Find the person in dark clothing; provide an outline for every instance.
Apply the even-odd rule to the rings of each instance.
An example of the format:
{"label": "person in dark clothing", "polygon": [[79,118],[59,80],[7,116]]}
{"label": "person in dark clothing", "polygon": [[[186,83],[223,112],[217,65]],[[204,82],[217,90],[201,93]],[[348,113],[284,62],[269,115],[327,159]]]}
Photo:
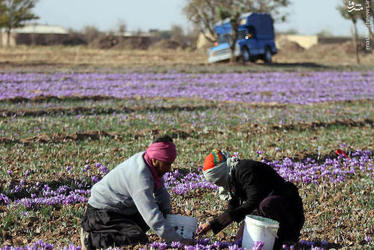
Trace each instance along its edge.
{"label": "person in dark clothing", "polygon": [[[266,164],[261,162],[245,159],[241,160],[215,148],[205,159],[203,171],[205,178],[209,181],[225,189],[229,194],[231,198],[228,203],[228,208],[220,215],[208,223],[203,224],[199,229],[198,235],[206,234],[210,229],[216,234],[234,221],[239,222],[243,221],[246,215],[254,214],[272,219],[279,222],[279,227],[276,239],[274,245],[274,249],[280,249],[283,243],[297,242],[305,220],[302,200],[299,195],[297,187],[292,183],[284,180],[273,168]],[[242,237],[244,226],[243,222],[237,236]]]}
{"label": "person in dark clothing", "polygon": [[165,215],[171,213],[171,207],[170,196],[164,185],[162,177],[165,173],[170,171],[177,154],[175,145],[170,136],[165,136],[157,139],[143,152],[137,153],[113,169],[101,180],[92,187],[91,192],[86,211],[82,220],[81,227],[81,241],[82,249],[89,249],[104,248],[147,243],[148,239],[146,232],[151,229],[162,238],[167,241],[180,241],[185,244],[193,244],[193,240],[184,238],[178,234],[175,228],[165,219]]}

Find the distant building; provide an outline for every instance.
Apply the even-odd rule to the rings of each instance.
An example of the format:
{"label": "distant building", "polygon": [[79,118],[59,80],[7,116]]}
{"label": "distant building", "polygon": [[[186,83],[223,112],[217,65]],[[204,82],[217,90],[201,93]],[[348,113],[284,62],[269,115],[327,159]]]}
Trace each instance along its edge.
{"label": "distant building", "polygon": [[[21,28],[17,28],[12,30],[11,31],[9,42],[9,46],[24,45],[49,45],[62,44],[64,40],[68,38],[69,34],[67,30],[61,26],[57,26],[34,24],[29,24]],[[5,29],[2,29],[0,33],[0,42],[2,46],[6,46],[8,37]]]}

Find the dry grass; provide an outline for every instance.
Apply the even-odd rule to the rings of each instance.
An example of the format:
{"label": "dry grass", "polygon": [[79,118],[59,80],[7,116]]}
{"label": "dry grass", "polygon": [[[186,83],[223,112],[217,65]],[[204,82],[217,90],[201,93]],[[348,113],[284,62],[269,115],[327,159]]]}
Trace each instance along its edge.
{"label": "dry grass", "polygon": [[[281,63],[297,63],[306,62],[327,65],[334,66],[338,66],[357,65],[356,56],[354,48],[351,43],[345,43],[341,44],[322,44],[314,46],[307,50],[290,49],[286,50],[279,49],[279,53],[274,57],[274,62]],[[374,55],[373,51],[366,51],[364,50],[359,52],[360,61],[360,65],[365,66],[374,66]]]}
{"label": "dry grass", "polygon": [[79,46],[75,47],[23,47],[9,48],[0,48],[0,63],[4,65],[36,65],[40,64],[55,65],[86,65],[112,67],[152,66],[159,64],[165,65],[196,64],[200,64],[206,62],[206,54],[198,52],[193,52],[186,50],[107,50],[93,49]]}
{"label": "dry grass", "polygon": [[[264,70],[262,60],[258,60],[256,65],[252,64],[250,68],[246,65],[242,67],[243,65],[218,64],[210,65],[207,62],[208,56],[206,50],[199,50],[195,51],[178,49],[176,50],[157,49],[139,50],[113,50],[94,49],[80,46],[72,47],[53,46],[51,47],[32,47],[20,46],[13,48],[0,48],[0,70],[17,69],[21,68],[44,69],[48,67],[52,70],[66,69],[79,70],[96,70],[105,68],[116,69],[154,70],[161,67],[165,70],[175,69],[180,70],[187,68],[191,68],[207,70],[211,72],[220,71],[230,68],[243,71],[252,70]],[[363,68],[370,69],[374,66],[374,53],[361,53],[361,65],[357,65],[355,55],[346,44],[334,45],[318,45],[308,50],[302,51],[293,49],[279,50],[279,53],[273,57],[274,67],[265,70],[282,70],[282,68],[293,68],[298,66],[311,68],[310,64],[331,67],[341,67],[351,66],[357,69]]]}

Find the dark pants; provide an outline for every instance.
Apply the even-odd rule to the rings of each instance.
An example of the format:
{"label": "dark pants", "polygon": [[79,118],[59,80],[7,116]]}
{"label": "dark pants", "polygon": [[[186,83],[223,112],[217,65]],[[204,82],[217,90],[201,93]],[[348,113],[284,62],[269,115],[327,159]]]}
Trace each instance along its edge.
{"label": "dark pants", "polygon": [[281,249],[283,243],[298,242],[300,235],[300,231],[302,228],[305,220],[303,207],[301,199],[298,194],[291,194],[290,196],[286,195],[271,195],[267,197],[260,203],[259,208],[259,215],[275,220],[279,222],[278,237],[275,241],[274,245],[274,249]]}
{"label": "dark pants", "polygon": [[103,209],[96,209],[88,204],[84,217],[81,224],[83,230],[89,233],[88,239],[85,243],[88,249],[104,248],[104,249],[115,246],[118,247],[126,245],[144,244],[148,242],[148,238],[145,233],[149,228],[139,213],[129,216],[128,216]]}

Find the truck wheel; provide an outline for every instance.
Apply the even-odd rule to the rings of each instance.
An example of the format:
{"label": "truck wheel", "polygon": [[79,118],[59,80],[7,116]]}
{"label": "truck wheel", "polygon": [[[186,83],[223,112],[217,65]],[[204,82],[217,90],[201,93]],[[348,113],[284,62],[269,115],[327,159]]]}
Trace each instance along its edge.
{"label": "truck wheel", "polygon": [[242,59],[244,62],[248,62],[250,59],[251,58],[250,53],[248,48],[244,47],[242,51]]}
{"label": "truck wheel", "polygon": [[264,58],[264,62],[267,64],[271,64],[272,62],[272,56],[271,52],[269,48],[266,48]]}

